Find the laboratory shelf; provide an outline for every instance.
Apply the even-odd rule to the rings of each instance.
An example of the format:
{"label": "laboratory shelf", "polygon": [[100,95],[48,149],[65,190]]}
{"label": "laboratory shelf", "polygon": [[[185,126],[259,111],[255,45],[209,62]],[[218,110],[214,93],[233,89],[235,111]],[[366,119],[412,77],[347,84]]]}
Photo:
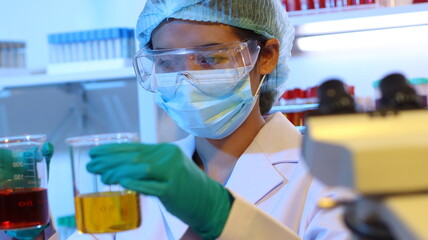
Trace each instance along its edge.
{"label": "laboratory shelf", "polygon": [[93,71],[73,73],[63,74],[37,74],[17,76],[5,77],[0,76],[0,90],[3,88],[8,88],[31,87],[45,85],[50,85],[72,83],[82,82],[105,81],[117,80],[130,79],[135,79],[135,75],[134,71],[132,67],[123,67],[125,68],[103,70],[101,71]]}
{"label": "laboratory shelf", "polygon": [[[289,16],[293,25],[298,26],[310,23],[328,21],[339,20],[343,20],[357,18],[377,16],[392,15],[404,13],[424,12],[426,11],[428,15],[428,3],[420,3],[416,4],[411,4],[402,6],[390,7],[384,7],[377,4],[370,4],[354,6],[340,7],[325,9],[319,9],[299,11],[295,11],[289,12]],[[426,21],[427,17],[419,19],[422,21]]]}
{"label": "laboratory shelf", "polygon": [[[407,21],[402,24],[415,25],[419,25],[428,24],[428,3],[418,3],[409,5],[393,7],[382,7],[377,4],[370,4],[355,6],[299,11],[293,11],[289,13],[292,24],[296,26],[296,37],[340,32],[340,30],[332,30],[333,28],[329,26],[325,32],[311,32],[307,31],[307,25],[316,24],[321,24],[337,20],[361,19],[366,17],[385,16],[400,16],[396,14],[403,14],[403,18],[409,19],[405,13],[414,14],[418,14],[416,18],[410,22]],[[134,79],[135,75],[131,66],[125,66],[127,67],[97,71],[80,72],[63,74],[31,74],[15,76],[5,76],[0,73],[0,90],[4,88],[9,88],[30,87],[44,85],[49,85],[80,82],[105,81],[127,79]],[[276,106],[272,109],[277,109],[282,112],[299,111],[299,107],[289,106],[285,106],[278,107]],[[366,30],[374,28],[380,28],[376,24],[372,24],[377,27],[359,26],[359,30]],[[388,27],[398,27],[404,25],[388,25]],[[347,23],[346,27],[351,26]],[[319,29],[318,26],[314,29]],[[309,107],[309,110],[314,108]]]}
{"label": "laboratory shelf", "polygon": [[271,109],[270,113],[279,112],[285,113],[302,112],[310,110],[315,110],[318,106],[317,102],[313,104],[301,104],[289,105],[273,106]]}

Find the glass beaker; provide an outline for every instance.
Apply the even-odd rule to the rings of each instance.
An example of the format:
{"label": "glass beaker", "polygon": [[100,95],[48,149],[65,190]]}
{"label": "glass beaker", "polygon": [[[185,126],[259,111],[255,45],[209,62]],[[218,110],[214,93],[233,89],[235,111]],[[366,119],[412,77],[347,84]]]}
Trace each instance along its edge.
{"label": "glass beaker", "polygon": [[34,228],[41,227],[50,221],[49,212],[47,188],[47,170],[46,161],[42,154],[42,146],[46,140],[46,135],[24,135],[20,136],[0,137],[0,229],[7,230]]}
{"label": "glass beaker", "polygon": [[101,176],[90,173],[86,170],[86,166],[90,159],[88,152],[92,148],[99,145],[113,143],[118,143],[139,142],[138,134],[134,133],[110,133],[106,134],[91,135],[68,138],[66,140],[70,147],[70,155],[72,162],[75,210],[76,226],[78,230],[83,233],[113,233],[138,228],[141,222],[140,217],[139,195],[133,191],[124,189],[118,185],[105,185],[101,180]]}

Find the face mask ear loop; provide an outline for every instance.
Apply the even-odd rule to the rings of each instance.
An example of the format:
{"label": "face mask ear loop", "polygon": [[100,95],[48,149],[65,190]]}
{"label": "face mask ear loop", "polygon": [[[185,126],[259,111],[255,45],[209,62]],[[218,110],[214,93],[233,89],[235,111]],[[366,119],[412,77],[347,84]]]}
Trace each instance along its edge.
{"label": "face mask ear loop", "polygon": [[255,93],[254,96],[259,95],[259,91],[266,77],[266,75],[263,75],[263,76]]}

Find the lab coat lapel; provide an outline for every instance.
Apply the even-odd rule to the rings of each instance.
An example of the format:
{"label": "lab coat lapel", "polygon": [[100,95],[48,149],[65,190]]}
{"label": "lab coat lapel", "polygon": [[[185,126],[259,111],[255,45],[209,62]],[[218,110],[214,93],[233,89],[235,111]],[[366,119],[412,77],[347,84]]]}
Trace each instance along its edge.
{"label": "lab coat lapel", "polygon": [[170,143],[177,145],[187,157],[191,159],[195,151],[195,140],[194,136],[190,135],[188,135],[188,136],[182,139],[181,139]]}
{"label": "lab coat lapel", "polygon": [[284,179],[274,168],[263,153],[249,153],[242,156],[237,163],[226,185],[226,187],[250,202],[255,204],[276,187],[283,183]]}
{"label": "lab coat lapel", "polygon": [[266,155],[269,160],[272,164],[285,163],[297,163],[300,157],[301,148],[300,147],[302,138],[302,134],[297,130],[295,126],[290,123],[282,113],[277,113],[272,116],[261,130],[254,140],[262,149],[262,150]]}
{"label": "lab coat lapel", "polygon": [[[239,159],[236,164],[233,171],[225,186],[248,201],[254,204],[258,203],[262,198],[278,187],[288,182],[288,179],[279,173],[273,165],[283,162],[297,162],[298,156],[300,152],[296,150],[299,146],[296,142],[296,138],[302,138],[300,133],[282,114],[278,113],[270,117],[267,122],[260,131],[254,140]],[[171,214],[160,203],[160,208],[166,221],[165,227],[169,227],[174,239],[180,239],[188,228],[186,224]],[[181,140],[173,143],[178,145],[190,159],[195,149],[194,136],[189,136]]]}
{"label": "lab coat lapel", "polygon": [[[248,201],[255,204],[261,200],[265,196],[279,186],[288,182],[288,179],[279,173],[273,165],[280,162],[297,162],[299,152],[295,149],[299,147],[296,144],[296,137],[300,139],[301,135],[282,115],[274,114],[267,122],[259,132],[254,140],[238,160],[230,177],[225,186]],[[286,126],[285,131],[284,128],[279,126]]]}
{"label": "lab coat lapel", "polygon": [[160,207],[165,228],[166,232],[167,238],[169,240],[181,239],[188,227],[189,226],[176,217],[168,212],[163,205],[159,202]]}

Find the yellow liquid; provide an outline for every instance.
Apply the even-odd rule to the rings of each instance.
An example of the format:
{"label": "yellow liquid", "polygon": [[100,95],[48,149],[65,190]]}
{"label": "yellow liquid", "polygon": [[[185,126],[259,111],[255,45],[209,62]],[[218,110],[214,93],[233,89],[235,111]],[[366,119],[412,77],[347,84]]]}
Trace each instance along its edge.
{"label": "yellow liquid", "polygon": [[106,192],[86,194],[74,198],[76,211],[76,223],[78,231],[85,233],[106,233],[123,231],[138,228],[141,222],[140,218],[139,199],[138,194],[132,191],[126,191],[122,192]]}

